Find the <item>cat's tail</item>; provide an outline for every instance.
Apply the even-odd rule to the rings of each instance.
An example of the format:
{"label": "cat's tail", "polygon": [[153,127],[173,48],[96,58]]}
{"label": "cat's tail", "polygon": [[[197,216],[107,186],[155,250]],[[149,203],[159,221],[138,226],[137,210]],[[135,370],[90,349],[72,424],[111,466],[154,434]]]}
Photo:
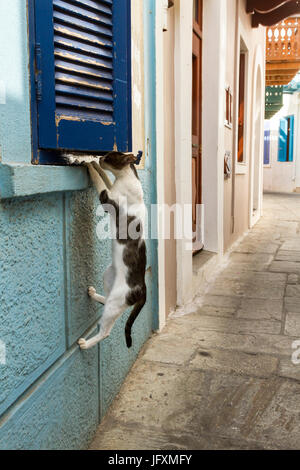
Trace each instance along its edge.
{"label": "cat's tail", "polygon": [[131,330],[134,323],[139,314],[144,306],[146,302],[146,297],[143,299],[136,303],[128,319],[125,327],[125,331],[126,343],[128,348],[131,348],[132,344]]}

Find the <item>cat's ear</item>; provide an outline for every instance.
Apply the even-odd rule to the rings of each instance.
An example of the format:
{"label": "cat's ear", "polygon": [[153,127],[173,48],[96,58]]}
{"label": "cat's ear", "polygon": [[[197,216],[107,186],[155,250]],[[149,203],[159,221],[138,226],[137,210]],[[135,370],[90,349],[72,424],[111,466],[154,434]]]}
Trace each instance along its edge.
{"label": "cat's ear", "polygon": [[125,160],[126,164],[129,164],[136,163],[137,158],[136,157],[136,156],[132,154],[128,154],[125,156]]}

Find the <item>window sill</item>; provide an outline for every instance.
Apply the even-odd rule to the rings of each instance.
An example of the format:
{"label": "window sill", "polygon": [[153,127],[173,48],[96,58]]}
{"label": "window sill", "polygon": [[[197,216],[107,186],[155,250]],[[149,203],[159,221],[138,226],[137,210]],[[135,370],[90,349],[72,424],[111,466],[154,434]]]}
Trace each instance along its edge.
{"label": "window sill", "polygon": [[82,168],[55,166],[48,166],[12,163],[0,163],[0,199],[4,199],[34,195],[54,192],[82,190],[89,186],[89,181],[86,169]]}

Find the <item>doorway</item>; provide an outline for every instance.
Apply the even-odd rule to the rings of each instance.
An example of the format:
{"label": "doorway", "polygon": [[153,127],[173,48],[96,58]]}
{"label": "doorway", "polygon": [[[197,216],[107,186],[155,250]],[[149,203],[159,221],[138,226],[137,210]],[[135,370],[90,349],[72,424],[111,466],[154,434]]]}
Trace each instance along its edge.
{"label": "doorway", "polygon": [[258,48],[256,54],[254,68],[253,93],[253,104],[252,127],[252,138],[251,161],[250,169],[251,169],[250,181],[249,216],[249,223],[250,229],[258,220],[262,211],[262,184],[263,162],[263,150],[264,134],[263,129],[264,101],[263,97],[264,91],[263,68],[263,54],[261,48]]}
{"label": "doorway", "polygon": [[194,0],[193,9],[193,45],[192,78],[193,82],[192,89],[192,222],[194,235],[193,246],[193,253],[195,254],[204,248],[203,242],[201,226],[202,221],[200,215],[200,211],[196,210],[202,202],[202,186],[201,182],[202,178],[202,93],[202,52],[203,10],[203,0]]}

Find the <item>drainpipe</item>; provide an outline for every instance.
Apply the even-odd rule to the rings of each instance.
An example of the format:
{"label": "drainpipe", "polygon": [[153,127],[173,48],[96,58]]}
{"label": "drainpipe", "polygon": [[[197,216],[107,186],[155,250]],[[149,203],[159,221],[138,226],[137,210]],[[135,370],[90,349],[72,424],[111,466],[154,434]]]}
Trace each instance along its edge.
{"label": "drainpipe", "polygon": [[237,145],[238,113],[238,102],[239,80],[239,53],[240,49],[239,26],[239,0],[236,0],[236,6],[235,29],[235,40],[234,63],[234,91],[233,95],[236,100],[236,103],[234,107],[233,125],[232,164],[232,187],[231,210],[231,233],[234,233],[235,229],[235,204],[236,182],[236,172],[237,150]]}

